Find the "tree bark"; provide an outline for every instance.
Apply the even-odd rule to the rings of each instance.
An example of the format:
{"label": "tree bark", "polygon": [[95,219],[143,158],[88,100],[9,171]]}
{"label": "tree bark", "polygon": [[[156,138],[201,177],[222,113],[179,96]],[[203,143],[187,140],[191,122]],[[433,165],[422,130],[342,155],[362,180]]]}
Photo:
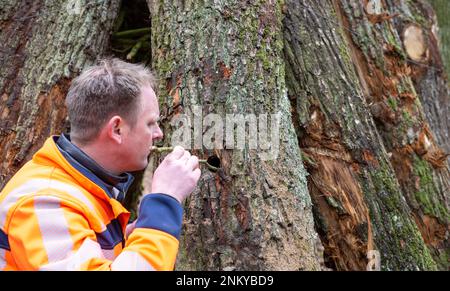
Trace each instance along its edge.
{"label": "tree bark", "polygon": [[313,201],[316,225],[325,248],[326,264],[334,269],[341,270],[366,270],[370,251],[377,250],[381,254],[381,269],[394,270],[432,269],[436,267],[426,247],[402,194],[386,151],[372,119],[357,76],[353,68],[350,52],[331,1],[323,0],[288,0],[284,25],[286,73],[289,95],[295,114],[294,123],[297,130],[300,145],[309,174],[308,179],[309,191]]}
{"label": "tree bark", "polygon": [[0,96],[1,100],[0,105],[1,118],[0,123],[0,159],[2,163],[0,167],[0,190],[9,179],[34,153],[43,143],[49,135],[60,133],[64,127],[66,116],[64,101],[71,80],[86,66],[91,64],[105,53],[115,18],[119,8],[120,0],[112,0],[92,2],[84,1],[27,1],[3,0],[0,12]]}
{"label": "tree bark", "polygon": [[[420,1],[410,1],[404,2],[387,0],[389,15],[399,15],[392,18],[394,27],[401,38],[403,46],[406,52],[408,65],[411,70],[410,74],[414,87],[421,102],[425,116],[436,139],[437,144],[441,147],[446,154],[450,154],[450,95],[446,74],[438,44],[437,25],[436,16],[432,6],[422,0]],[[413,55],[415,51],[423,53],[417,57]],[[447,12],[449,12],[450,7],[447,3]],[[450,155],[449,155],[446,161],[450,162]],[[447,55],[442,54],[443,58]]]}
{"label": "tree bark", "polygon": [[[281,4],[277,1],[268,1],[245,3],[241,1],[212,2],[206,1],[148,1],[152,17],[152,56],[155,68],[163,83],[159,93],[166,137],[172,135],[169,123],[174,117],[191,112],[205,116],[212,112],[225,119],[225,114],[246,114],[281,113],[279,154],[276,160],[263,160],[260,151],[249,149],[248,143],[245,150],[217,149],[213,151],[200,148],[193,151],[203,159],[214,153],[221,159],[221,169],[216,174],[204,170],[198,188],[186,202],[186,222],[182,237],[177,269],[202,270],[312,270],[320,268],[316,245],[320,243],[314,230],[310,199],[306,185],[305,171],[302,165],[297,139],[292,123],[284,80],[282,25]],[[197,123],[194,127],[194,139],[199,128]],[[200,112],[196,112],[195,105],[201,105]],[[257,134],[249,130],[248,134]]]}
{"label": "tree bark", "polygon": [[[371,250],[380,251],[382,270],[420,270],[447,269],[449,254],[449,179],[448,162],[450,121],[448,83],[443,71],[448,55],[448,27],[440,31],[444,59],[439,56],[433,12],[423,1],[393,0],[339,0],[203,1],[147,1],[152,15],[152,63],[162,82],[158,91],[166,146],[176,134],[176,121],[190,116],[188,131],[193,140],[193,153],[202,158],[217,156],[221,168],[213,173],[202,166],[202,176],[196,190],[185,203],[185,219],[177,266],[178,270],[316,270],[322,268],[323,242],[327,267],[339,270],[363,270],[372,264]],[[55,1],[3,0],[0,9],[0,189],[42,144],[49,135],[61,133],[67,123],[64,101],[71,79],[106,53],[120,1],[59,0]],[[236,121],[240,114],[256,118],[256,128],[249,124],[243,131],[215,136],[216,149],[209,149],[204,145],[212,135]],[[448,1],[433,0],[441,28],[447,23]],[[230,137],[243,138],[246,142],[244,150],[226,142]],[[268,143],[261,134],[265,113],[269,123]],[[254,136],[260,149],[253,149],[249,143]],[[273,151],[268,156],[262,145],[269,145]],[[279,137],[274,115],[279,113]],[[128,196],[127,204],[133,205],[135,196]],[[209,122],[207,117],[216,117],[219,123]]]}
{"label": "tree bark", "polygon": [[[450,183],[448,166],[445,153],[438,145],[430,126],[426,120],[424,111],[411,76],[415,69],[410,65],[423,62],[426,57],[427,42],[421,34],[421,27],[414,27],[407,33],[403,31],[403,36],[397,32],[394,19],[408,18],[404,11],[397,10],[398,14],[391,14],[388,7],[407,7],[407,1],[382,1],[376,0],[364,1],[350,0],[348,1],[334,1],[340,7],[337,11],[346,30],[355,66],[380,135],[388,152],[403,194],[413,212],[414,217],[423,237],[440,268],[447,268],[447,253],[449,249],[449,206],[448,202]],[[387,3],[386,8],[383,3]],[[413,37],[408,39],[408,35]],[[431,96],[426,98],[436,98]]]}

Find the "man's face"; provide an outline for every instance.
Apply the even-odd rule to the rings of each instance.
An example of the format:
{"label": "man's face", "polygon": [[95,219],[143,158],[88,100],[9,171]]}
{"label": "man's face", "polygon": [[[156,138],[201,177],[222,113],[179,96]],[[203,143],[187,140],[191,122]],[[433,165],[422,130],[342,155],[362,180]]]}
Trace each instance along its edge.
{"label": "man's face", "polygon": [[150,153],[150,149],[154,141],[162,138],[163,134],[159,126],[159,107],[155,93],[150,86],[147,86],[142,88],[140,104],[136,114],[137,114],[137,120],[135,126],[131,127],[124,137],[123,148],[124,171],[135,171],[144,169],[148,163],[148,156]]}

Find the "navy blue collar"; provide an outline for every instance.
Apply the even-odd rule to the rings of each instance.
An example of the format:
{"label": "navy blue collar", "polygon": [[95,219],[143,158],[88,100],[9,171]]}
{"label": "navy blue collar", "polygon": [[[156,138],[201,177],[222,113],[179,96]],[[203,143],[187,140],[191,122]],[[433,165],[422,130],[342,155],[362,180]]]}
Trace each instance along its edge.
{"label": "navy blue collar", "polygon": [[54,140],[58,148],[71,165],[92,181],[98,185],[111,197],[121,202],[122,202],[130,185],[133,182],[134,178],[130,173],[123,173],[119,175],[115,175],[111,173],[103,168],[79,148],[70,141],[70,137],[64,134],[60,136],[55,136]]}

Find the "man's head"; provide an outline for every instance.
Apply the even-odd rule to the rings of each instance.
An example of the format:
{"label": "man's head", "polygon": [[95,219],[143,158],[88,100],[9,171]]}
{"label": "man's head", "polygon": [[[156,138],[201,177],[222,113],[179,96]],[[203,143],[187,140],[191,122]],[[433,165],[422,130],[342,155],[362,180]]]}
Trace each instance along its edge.
{"label": "man's head", "polygon": [[118,173],[128,171],[141,170],[147,166],[147,158],[154,139],[161,139],[163,135],[158,125],[159,115],[159,108],[155,93],[153,89],[155,80],[152,74],[148,69],[141,65],[127,63],[117,59],[106,59],[82,72],[82,74],[73,81],[66,98],[66,104],[71,125],[71,140],[91,156],[101,165],[110,171]]}

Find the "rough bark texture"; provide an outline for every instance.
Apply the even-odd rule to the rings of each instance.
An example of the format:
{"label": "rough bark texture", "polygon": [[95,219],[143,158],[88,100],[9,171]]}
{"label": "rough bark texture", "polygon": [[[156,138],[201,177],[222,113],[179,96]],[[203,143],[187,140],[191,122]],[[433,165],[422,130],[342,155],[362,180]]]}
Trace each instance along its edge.
{"label": "rough bark texture", "polygon": [[437,30],[439,38],[439,45],[442,58],[445,68],[446,68],[447,76],[450,76],[450,20],[449,16],[450,10],[450,1],[444,0],[429,0],[433,7],[437,18]]}
{"label": "rough bark texture", "polygon": [[[185,113],[195,112],[193,135],[195,140],[212,126],[201,127],[201,116],[216,112],[226,122],[225,114],[263,114],[280,113],[280,148],[276,160],[264,160],[260,151],[248,149],[249,134],[257,134],[250,128],[245,131],[247,146],[244,150],[195,148],[192,152],[203,158],[218,155],[222,168],[215,174],[204,169],[198,188],[186,202],[184,227],[177,270],[280,270],[319,269],[322,245],[314,228],[312,212],[325,249],[326,266],[340,270],[367,269],[367,251],[380,250],[382,269],[448,269],[449,252],[449,175],[445,152],[449,153],[449,100],[447,80],[443,74],[443,63],[449,64],[448,0],[432,0],[437,8],[444,59],[439,57],[433,12],[423,1],[393,0],[314,0],[260,1],[169,1],[147,0],[152,14],[152,61],[161,81],[159,93],[167,145],[173,132],[170,122]],[[49,135],[62,132],[66,121],[64,99],[71,80],[85,67],[104,55],[119,7],[120,0],[91,1],[47,0],[3,0],[0,6],[0,188],[32,155]],[[283,51],[282,11],[287,15],[284,24],[284,56]],[[309,173],[303,168],[301,155]]]}
{"label": "rough bark texture", "polygon": [[[408,43],[403,42],[405,35],[399,35],[393,19],[409,17],[399,10],[398,15],[390,13],[388,7],[407,7],[408,1],[368,1],[351,0],[347,1],[335,1],[339,7],[337,11],[346,30],[352,53],[352,57],[373,116],[386,149],[391,157],[391,161],[404,196],[413,212],[414,217],[423,237],[440,268],[447,268],[448,263],[449,211],[448,199],[450,178],[445,153],[438,145],[427,121],[411,76],[415,69],[409,64],[424,61],[420,58],[426,58],[426,51],[416,59],[408,49]],[[369,9],[368,5],[378,2],[378,9]]]}
{"label": "rough bark texture", "polygon": [[[166,137],[170,135],[169,120],[181,113],[186,113],[196,105],[202,105],[203,117],[214,111],[225,119],[225,114],[268,113],[281,113],[280,130],[280,151],[276,160],[263,161],[256,150],[214,150],[222,162],[222,171],[212,173],[204,170],[197,190],[186,203],[185,222],[177,269],[202,270],[282,270],[319,269],[318,256],[315,249],[317,236],[314,230],[311,203],[306,184],[305,171],[302,165],[297,139],[292,123],[284,80],[282,25],[281,4],[276,1],[247,2],[237,1],[215,2],[207,1],[156,1],[149,5],[152,16],[152,43],[154,67],[164,83],[160,92]],[[193,151],[201,157],[206,157],[213,152],[206,150]]]}
{"label": "rough bark texture", "polygon": [[111,31],[119,6],[119,0],[110,0],[97,2],[79,1],[80,6],[69,6],[76,1],[30,1],[2,0],[0,11],[0,111],[1,115],[0,126],[0,174],[0,190],[9,179],[35,152],[49,135],[59,133],[63,130],[66,117],[64,101],[70,82],[85,66],[90,64],[103,55],[107,47]]}
{"label": "rough bark texture", "polygon": [[[448,156],[447,161],[450,162],[450,97],[448,84],[438,44],[437,25],[436,16],[432,7],[427,2],[421,1],[402,1],[387,1],[389,14],[398,16],[392,18],[394,26],[400,36],[408,58],[408,65],[411,70],[410,74],[414,87],[421,102],[425,116],[436,139],[437,144],[441,147]],[[408,53],[408,39],[417,39],[411,46],[413,48],[420,48],[423,52],[415,61]],[[447,5],[447,14],[450,13],[450,5]]]}
{"label": "rough bark texture", "polygon": [[433,269],[436,267],[426,247],[402,194],[382,141],[368,110],[357,75],[354,70],[345,36],[339,25],[335,10],[331,2],[326,0],[288,0],[284,24],[286,72],[286,78],[290,99],[296,113],[294,120],[305,162],[309,173],[308,180],[309,189],[314,205],[316,225],[325,248],[326,264],[334,269],[341,270],[365,270],[368,264],[367,255],[372,249],[380,252],[382,269],[395,270]]}

